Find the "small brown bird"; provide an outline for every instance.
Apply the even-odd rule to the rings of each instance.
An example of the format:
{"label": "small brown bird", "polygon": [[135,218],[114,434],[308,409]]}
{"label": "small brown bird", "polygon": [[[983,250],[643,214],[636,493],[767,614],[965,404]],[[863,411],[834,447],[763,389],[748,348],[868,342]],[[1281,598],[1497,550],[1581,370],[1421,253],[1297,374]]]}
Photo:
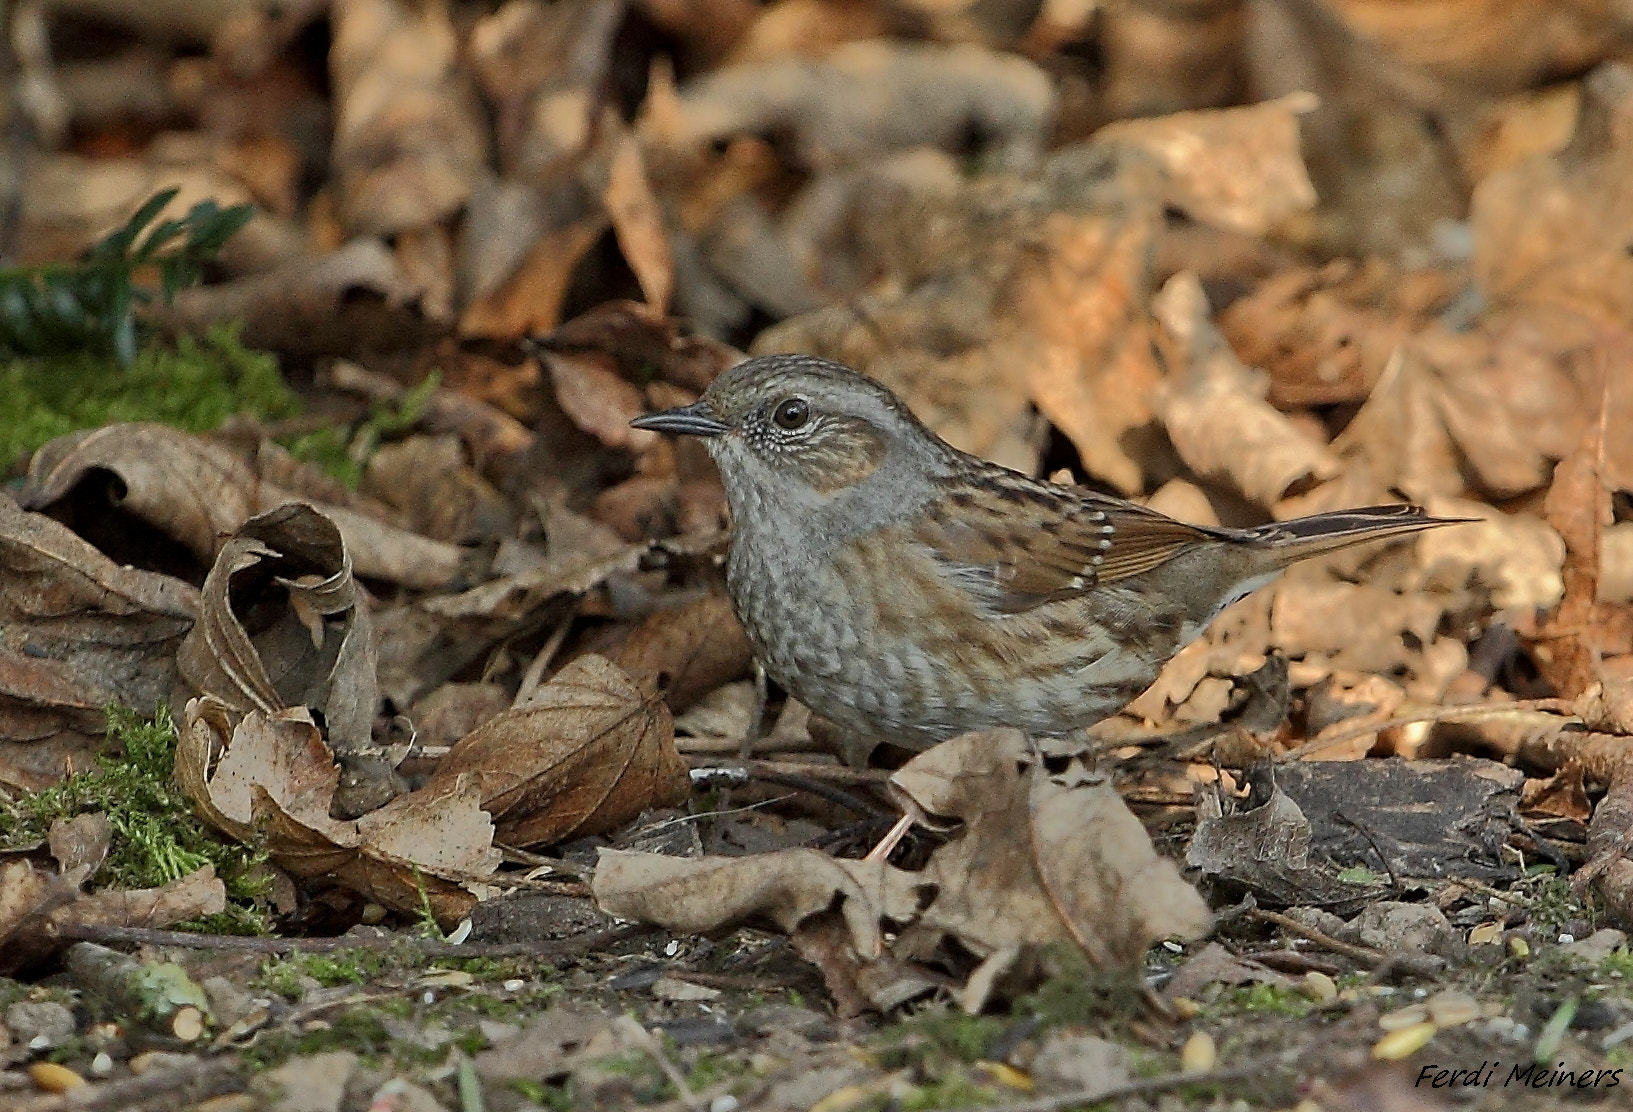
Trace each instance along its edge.
{"label": "small brown bird", "polygon": [[839,364],[804,356],[776,355],[749,360],[721,375],[696,404],[637,418],[635,427],[703,438],[721,474],[734,523],[726,571],[734,605],[768,675],[817,713],[863,735],[919,750],[968,730],[1010,725],[1034,734],[1059,735],[1111,716],[1154,681],[1163,665],[1219,613],[1294,562],[1351,546],[1451,523],[1402,504],[1327,513],[1245,530],[1188,525],[1128,501],[1037,480],[958,451],[928,430],[887,388]]}

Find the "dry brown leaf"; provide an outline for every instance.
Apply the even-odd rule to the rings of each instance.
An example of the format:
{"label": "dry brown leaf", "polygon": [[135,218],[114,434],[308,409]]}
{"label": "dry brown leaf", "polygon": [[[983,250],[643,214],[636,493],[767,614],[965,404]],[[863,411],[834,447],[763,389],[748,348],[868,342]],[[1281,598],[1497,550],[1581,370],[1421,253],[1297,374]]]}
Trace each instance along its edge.
{"label": "dry brown leaf", "polygon": [[361,488],[402,512],[408,525],[419,534],[450,544],[492,543],[515,535],[515,514],[501,494],[468,463],[460,437],[451,433],[435,436],[414,436],[379,448],[369,457]]}
{"label": "dry brown leaf", "polygon": [[329,817],[340,776],[334,757],[304,707],[267,714],[252,711],[233,728],[227,707],[210,698],[189,701],[178,740],[176,778],[203,818],[233,838],[265,846],[279,866],[300,879],[328,874],[383,905],[411,913],[427,898],[440,924],[452,924],[468,911],[501,857],[492,845],[493,823],[480,807],[475,783],[459,779],[404,794],[355,822]]}
{"label": "dry brown leaf", "polygon": [[613,41],[627,13],[622,0],[592,0],[580,3],[547,5],[536,0],[515,0],[477,21],[470,34],[468,55],[484,92],[497,108],[495,123],[502,165],[508,177],[545,182],[568,166],[591,141],[596,114],[605,95]]}
{"label": "dry brown leaf", "polygon": [[[258,476],[243,459],[219,443],[158,424],[129,423],[60,436],[37,451],[31,461],[23,501],[29,508],[50,506],[72,495],[88,479],[106,480],[105,471],[116,480],[106,490],[119,509],[142,519],[181,543],[205,564],[213,564],[224,538],[233,535],[250,517],[301,501]],[[358,512],[324,505],[320,509],[337,527],[359,573],[427,590],[445,586],[464,569],[465,554],[458,548],[389,526]]]}
{"label": "dry brown leaf", "polygon": [[759,64],[730,65],[686,86],[662,140],[686,148],[742,134],[761,134],[775,128],[791,132],[804,164],[827,168],[897,148],[927,145],[957,148],[974,132],[1002,164],[1018,169],[1034,162],[1042,149],[1054,103],[1054,87],[1041,69],[1020,57],[963,44],[948,46],[885,40],[847,43],[820,60],[781,58]]}
{"label": "dry brown leaf", "polygon": [[1408,660],[1408,652],[1401,634],[1410,634],[1422,645],[1432,640],[1443,610],[1433,597],[1421,592],[1400,595],[1379,585],[1340,582],[1312,571],[1286,577],[1274,587],[1271,615],[1271,638],[1274,645],[1293,656],[1311,653],[1330,654],[1332,664],[1364,672],[1387,672]]}
{"label": "dry brown leaf", "polygon": [[1184,273],[1171,278],[1152,302],[1152,311],[1161,328],[1170,377],[1162,411],[1169,436],[1182,459],[1201,478],[1224,478],[1244,497],[1263,506],[1273,506],[1294,489],[1336,475],[1341,465],[1326,445],[1267,403],[1268,380],[1243,366],[1210,320],[1207,298],[1194,274]]}
{"label": "dry brown leaf", "polygon": [[563,305],[575,268],[609,227],[605,217],[599,213],[548,229],[528,250],[511,275],[494,290],[472,302],[460,317],[459,330],[462,335],[510,339],[533,333],[547,333],[559,323]]}
{"label": "dry brown leaf", "polygon": [[1179,112],[1154,118],[1118,121],[1095,134],[1095,144],[1136,150],[1154,157],[1164,170],[1166,201],[1197,220],[1241,233],[1261,235],[1290,216],[1314,207],[1317,197],[1301,156],[1298,117],[1311,111],[1318,103],[1310,93],[1296,93],[1276,100],[1224,111]]}
{"label": "dry brown leaf", "polygon": [[89,876],[89,869],[85,865],[63,873],[50,873],[25,858],[0,863],[0,974],[10,974],[50,954],[56,948],[47,928],[48,917],[55,911],[79,898],[81,887]]}
{"label": "dry brown leaf", "polygon": [[608,183],[603,195],[603,201],[623,255],[636,276],[649,307],[660,316],[667,312],[674,283],[674,264],[661,210],[647,177],[639,141],[631,135],[623,138],[612,158]]}
{"label": "dry brown leaf", "polygon": [[337,176],[342,209],[352,230],[372,234],[387,234],[430,224],[452,215],[465,201],[485,168],[487,131],[478,99],[459,63],[459,39],[444,8],[434,5],[420,9],[391,0],[339,0],[332,10],[333,44],[328,56],[335,90],[336,117],[330,159]]}
{"label": "dry brown leaf", "polygon": [[1000,957],[1012,951],[1064,940],[1074,941],[1098,965],[1124,965],[1137,961],[1154,939],[1170,936],[1197,938],[1211,922],[1205,905],[1172,863],[1157,855],[1141,825],[1108,782],[1090,777],[1075,763],[1062,777],[1051,777],[1035,762],[1023,777],[1030,751],[1019,730],[966,734],[914,758],[890,782],[930,814],[962,819],[963,836],[936,851],[921,878],[935,885],[938,893],[912,929],[949,934],[981,957]]}
{"label": "dry brown leaf", "polygon": [[232,281],[182,290],[170,306],[153,306],[154,315],[175,330],[199,334],[226,320],[242,325],[241,340],[247,347],[310,356],[357,353],[401,346],[432,337],[438,330],[413,308],[422,291],[408,279],[387,247],[378,238],[358,237],[319,257],[296,257],[271,270]]}
{"label": "dry brown leaf", "polygon": [[1054,213],[1040,227],[1040,249],[1019,264],[1004,299],[1017,334],[1004,358],[1025,371],[1027,389],[1040,412],[1070,438],[1088,472],[1128,495],[1144,490],[1144,466],[1155,442],[1153,392],[1162,377],[1152,356],[1150,330],[1144,302],[1150,282],[1149,249],[1161,216],[1148,197],[1121,203],[1108,196],[1108,211],[1083,215]]}
{"label": "dry brown leaf", "polygon": [[96,812],[78,815],[71,819],[55,819],[48,831],[48,843],[51,854],[58,861],[59,871],[66,873],[84,866],[88,876],[93,876],[106,858],[112,843],[113,826],[105,813]]}
{"label": "dry brown leaf", "polygon": [[482,805],[495,819],[502,842],[521,846],[545,844],[613,829],[650,808],[680,804],[690,795],[689,771],[674,746],[671,718],[655,690],[643,691],[618,667],[592,653],[577,658],[515,709],[490,720],[454,746],[424,790],[447,789],[463,777],[480,786]]}
{"label": "dry brown leaf", "polygon": [[609,356],[590,351],[562,352],[545,351],[542,358],[550,373],[560,407],[577,425],[609,447],[643,451],[657,441],[657,433],[629,428],[629,421],[647,412],[640,389],[618,374],[615,361]]}
{"label": "dry brown leaf", "polygon": [[752,662],[752,649],[728,598],[713,592],[683,606],[655,611],[608,657],[626,671],[637,684],[657,686],[673,713],[684,711],[705,694],[747,674]]}
{"label": "dry brown leaf", "polygon": [[606,353],[619,361],[619,368],[627,378],[639,378],[655,369],[665,380],[698,394],[705,390],[720,373],[744,359],[742,353],[717,340],[685,334],[680,320],[657,313],[645,304],[629,301],[608,301],[567,322],[537,342],[546,349],[564,351],[588,350]]}
{"label": "dry brown leaf", "polygon": [[0,490],[0,642],[0,781],[33,791],[61,779],[73,767],[86,769],[105,738],[105,707],[120,704],[147,715],[169,697],[176,678],[175,651],[198,614],[199,592],[182,580],[116,563],[50,517],[23,511],[8,494]]}

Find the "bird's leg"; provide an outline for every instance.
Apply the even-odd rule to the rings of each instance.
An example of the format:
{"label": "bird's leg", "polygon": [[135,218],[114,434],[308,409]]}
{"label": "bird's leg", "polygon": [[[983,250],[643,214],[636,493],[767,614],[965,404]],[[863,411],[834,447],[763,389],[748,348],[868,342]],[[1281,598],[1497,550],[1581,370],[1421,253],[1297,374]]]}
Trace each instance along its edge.
{"label": "bird's leg", "polygon": [[891,854],[915,824],[924,821],[927,817],[921,807],[911,798],[902,797],[903,814],[872,850],[866,856],[863,860],[886,862]]}
{"label": "bird's leg", "polygon": [[765,716],[769,697],[767,672],[757,658],[753,664],[754,678],[754,698],[749,719],[739,751],[739,758],[746,760],[752,756],[754,744],[765,734]]}

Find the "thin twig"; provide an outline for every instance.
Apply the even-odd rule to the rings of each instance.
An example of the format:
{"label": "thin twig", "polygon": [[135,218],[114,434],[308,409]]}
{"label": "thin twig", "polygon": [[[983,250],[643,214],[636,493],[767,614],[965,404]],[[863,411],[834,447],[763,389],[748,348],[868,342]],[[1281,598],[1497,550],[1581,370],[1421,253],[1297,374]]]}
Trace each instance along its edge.
{"label": "thin twig", "polygon": [[59,926],[56,933],[64,939],[276,955],[294,952],[323,953],[351,950],[407,949],[426,957],[535,957],[550,961],[574,957],[659,930],[655,925],[633,924],[577,935],[565,939],[507,943],[452,943],[409,935],[353,936],[322,938],[268,938],[198,934],[187,932],[86,923],[68,923]]}
{"label": "thin twig", "polygon": [[1310,740],[1303,745],[1275,758],[1278,763],[1290,762],[1348,741],[1385,730],[1422,722],[1436,722],[1448,720],[1497,716],[1510,712],[1542,711],[1575,715],[1571,700],[1545,698],[1519,701],[1430,708],[1386,720],[1359,724],[1352,728]]}
{"label": "thin twig", "polygon": [[1317,944],[1328,950],[1351,958],[1371,968],[1380,964],[1386,960],[1386,955],[1379,951],[1341,941],[1316,928],[1308,926],[1289,916],[1261,909],[1253,909],[1246,913],[1249,918],[1274,925]]}
{"label": "thin twig", "polygon": [[578,613],[578,605],[575,601],[544,645],[538,650],[523,676],[513,703],[513,708],[519,706],[530,697],[542,682],[543,674],[561,648]]}
{"label": "thin twig", "polygon": [[883,808],[873,805],[853,794],[810,777],[796,774],[763,772],[752,775],[754,780],[792,788],[820,797],[858,814],[871,817],[886,817],[892,813]]}
{"label": "thin twig", "polygon": [[705,757],[695,757],[688,762],[692,769],[714,768],[739,769],[744,778],[752,778],[766,774],[801,776],[816,780],[847,785],[867,785],[888,783],[891,772],[880,769],[857,769],[836,765],[751,759],[722,761]]}

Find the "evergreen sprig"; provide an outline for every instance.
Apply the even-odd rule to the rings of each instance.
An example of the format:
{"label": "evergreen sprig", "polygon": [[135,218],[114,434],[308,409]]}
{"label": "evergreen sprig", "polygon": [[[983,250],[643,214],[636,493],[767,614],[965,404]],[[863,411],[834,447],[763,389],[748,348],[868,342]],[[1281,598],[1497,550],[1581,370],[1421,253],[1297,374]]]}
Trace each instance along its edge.
{"label": "evergreen sprig", "polygon": [[[78,262],[0,269],[0,355],[17,356],[55,354],[88,350],[106,354],[127,366],[137,353],[136,308],[159,294],[168,302],[178,290],[198,282],[204,266],[254,214],[249,204],[223,208],[211,200],[195,204],[183,218],[154,222],[179,192],[172,187],[153,196],[120,228],[103,238]],[[157,273],[159,285],[157,292],[140,283],[148,267]]]}

